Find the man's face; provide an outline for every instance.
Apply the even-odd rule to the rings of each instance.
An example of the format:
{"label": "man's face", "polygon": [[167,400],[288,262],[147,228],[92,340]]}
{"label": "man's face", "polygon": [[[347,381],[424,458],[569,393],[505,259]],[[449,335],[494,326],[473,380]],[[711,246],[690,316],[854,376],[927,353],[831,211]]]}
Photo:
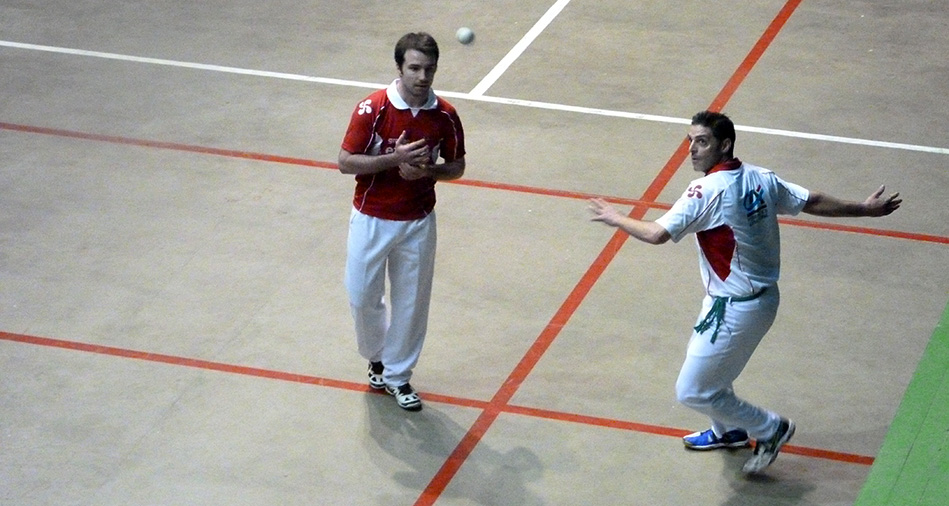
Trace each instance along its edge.
{"label": "man's face", "polygon": [[710,128],[702,125],[691,125],[689,133],[691,161],[693,165],[693,169],[698,172],[707,173],[717,164],[726,160],[730,143],[730,141],[726,141],[724,144],[714,137]]}
{"label": "man's face", "polygon": [[427,101],[437,67],[437,61],[417,50],[411,49],[406,51],[400,73],[401,80],[399,86],[404,98],[412,105],[421,105]]}

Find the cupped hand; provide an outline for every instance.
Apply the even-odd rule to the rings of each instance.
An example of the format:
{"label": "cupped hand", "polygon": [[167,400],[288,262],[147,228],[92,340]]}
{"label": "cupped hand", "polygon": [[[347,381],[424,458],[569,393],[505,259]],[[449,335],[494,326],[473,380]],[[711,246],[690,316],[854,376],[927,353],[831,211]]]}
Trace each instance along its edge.
{"label": "cupped hand", "polygon": [[885,186],[881,185],[878,190],[873,193],[863,202],[867,210],[868,216],[883,216],[891,214],[900,207],[902,201],[899,197],[899,193],[894,193],[886,198],[881,198],[885,190]]}
{"label": "cupped hand", "polygon": [[426,163],[427,164],[418,165],[406,163],[401,163],[399,166],[399,172],[401,177],[406,180],[413,180],[420,179],[424,177],[433,177],[432,172],[431,165]]}

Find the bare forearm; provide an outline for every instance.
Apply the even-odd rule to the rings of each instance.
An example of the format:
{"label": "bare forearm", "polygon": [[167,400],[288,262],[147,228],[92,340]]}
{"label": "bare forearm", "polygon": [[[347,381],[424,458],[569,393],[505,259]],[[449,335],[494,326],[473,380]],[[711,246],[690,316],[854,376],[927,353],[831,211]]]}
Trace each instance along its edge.
{"label": "bare forearm", "polygon": [[669,240],[670,236],[666,230],[660,225],[654,222],[638,220],[625,216],[618,220],[616,226],[634,238],[650,244],[663,244]]}
{"label": "bare forearm", "polygon": [[882,186],[862,202],[841,199],[816,191],[811,191],[807,202],[803,208],[803,212],[814,215],[829,217],[862,217],[885,216],[899,208],[902,201],[897,192],[886,198],[880,198],[885,188]]}
{"label": "bare forearm", "polygon": [[591,220],[601,222],[620,229],[638,240],[651,244],[662,244],[668,241],[671,237],[667,230],[657,223],[635,219],[619,212],[602,198],[594,198],[589,201],[590,205],[589,209],[593,214]]}
{"label": "bare forearm", "polygon": [[431,176],[438,181],[446,181],[458,179],[463,176],[466,166],[464,157],[453,161],[434,165],[431,168]]}
{"label": "bare forearm", "polygon": [[862,202],[844,200],[823,193],[812,191],[804,208],[803,212],[814,215],[832,217],[854,217],[863,216],[864,211]]}
{"label": "bare forearm", "polygon": [[341,173],[355,175],[378,173],[389,169],[399,164],[397,156],[393,153],[378,155],[355,154],[341,151],[339,156],[338,167]]}

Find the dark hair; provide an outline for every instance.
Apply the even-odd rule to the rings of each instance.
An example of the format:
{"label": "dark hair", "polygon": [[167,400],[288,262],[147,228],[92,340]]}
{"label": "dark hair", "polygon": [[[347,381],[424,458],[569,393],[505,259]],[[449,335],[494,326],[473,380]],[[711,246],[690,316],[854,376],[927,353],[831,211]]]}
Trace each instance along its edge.
{"label": "dark hair", "polygon": [[438,46],[434,38],[429,34],[425,32],[419,32],[417,33],[410,33],[406,34],[400,38],[395,47],[394,56],[398,68],[401,69],[404,62],[405,53],[409,50],[416,50],[427,56],[433,58],[437,63],[439,56],[439,51]]}
{"label": "dark hair", "polygon": [[[720,142],[730,138],[733,151],[736,138],[736,134],[734,124],[730,118],[722,113],[705,110],[694,115],[691,120],[691,125],[697,125],[704,126],[710,129],[714,137]],[[729,155],[732,154],[730,149]]]}

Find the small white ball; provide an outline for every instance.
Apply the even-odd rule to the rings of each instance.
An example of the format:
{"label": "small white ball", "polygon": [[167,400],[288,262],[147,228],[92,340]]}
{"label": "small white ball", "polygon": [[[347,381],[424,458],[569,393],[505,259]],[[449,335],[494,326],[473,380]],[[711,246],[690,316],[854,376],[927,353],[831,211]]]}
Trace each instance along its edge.
{"label": "small white ball", "polygon": [[456,31],[456,36],[459,42],[463,44],[468,44],[474,41],[475,35],[473,31],[469,28],[465,27],[461,27]]}

